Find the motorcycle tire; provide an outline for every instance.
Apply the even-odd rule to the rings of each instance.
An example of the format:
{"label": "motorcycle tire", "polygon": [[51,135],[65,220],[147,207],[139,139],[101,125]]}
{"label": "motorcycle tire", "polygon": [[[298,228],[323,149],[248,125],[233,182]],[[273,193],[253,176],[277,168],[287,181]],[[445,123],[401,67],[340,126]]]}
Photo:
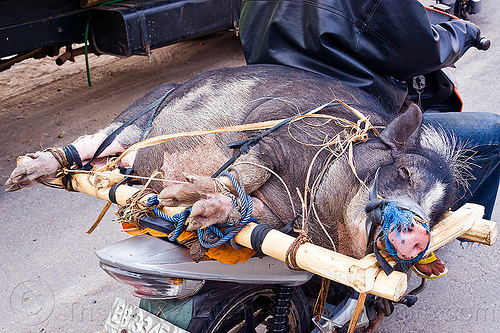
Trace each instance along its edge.
{"label": "motorcycle tire", "polygon": [[465,2],[461,0],[457,0],[456,2],[455,0],[454,10],[453,14],[459,18],[465,20],[469,19],[468,18],[468,8],[467,2]]}
{"label": "motorcycle tire", "polygon": [[[252,311],[253,315],[253,332],[267,332],[267,327],[271,321],[271,310],[274,302],[274,298],[276,290],[272,287],[267,287],[263,286],[258,288],[250,290],[219,302],[212,310],[201,332],[208,333],[249,332],[245,328],[245,311]],[[311,328],[311,319],[306,297],[300,287],[294,287],[291,295],[288,319],[290,328],[289,333],[296,333],[309,332]]]}

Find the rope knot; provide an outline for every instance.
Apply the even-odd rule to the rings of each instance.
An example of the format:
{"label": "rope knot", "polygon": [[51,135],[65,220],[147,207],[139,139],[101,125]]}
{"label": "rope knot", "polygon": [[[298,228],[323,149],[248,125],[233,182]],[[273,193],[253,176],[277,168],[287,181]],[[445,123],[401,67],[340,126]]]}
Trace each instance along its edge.
{"label": "rope knot", "polygon": [[394,246],[389,239],[389,234],[395,232],[398,237],[404,232],[410,232],[414,226],[414,223],[418,222],[430,233],[430,226],[417,214],[403,205],[399,205],[398,202],[390,201],[382,206],[381,210],[383,224],[381,225],[378,237],[379,237],[385,242],[385,250],[388,254],[397,259],[397,265],[405,271],[415,263],[419,261],[424,255],[429,245],[427,244],[426,249],[419,254],[416,258],[409,260],[400,259]]}
{"label": "rope knot", "polygon": [[[250,195],[246,194],[243,184],[240,184],[231,173],[227,171],[222,171],[220,177],[224,176],[229,178],[235,188],[238,195],[238,201],[233,194],[227,193],[231,198],[233,202],[233,207],[238,209],[242,215],[241,219],[237,221],[229,220],[225,223],[217,225],[212,225],[204,229],[200,229],[196,230],[197,235],[200,243],[204,248],[213,248],[221,245],[227,243],[234,247],[238,247],[232,240],[235,235],[245,226],[250,222],[256,222],[256,219],[252,217],[253,205],[253,201]],[[170,241],[175,241],[180,235],[187,220],[190,215],[192,207],[187,208],[181,213],[170,216],[164,213],[157,207],[159,204],[158,196],[154,195],[149,198],[147,203],[148,207],[152,207],[152,209],[156,215],[174,224],[176,229],[168,236]],[[219,189],[222,193],[230,191],[225,186],[221,186],[222,182],[219,180],[214,180],[215,190]],[[242,179],[237,169],[230,168],[237,173],[240,179]]]}

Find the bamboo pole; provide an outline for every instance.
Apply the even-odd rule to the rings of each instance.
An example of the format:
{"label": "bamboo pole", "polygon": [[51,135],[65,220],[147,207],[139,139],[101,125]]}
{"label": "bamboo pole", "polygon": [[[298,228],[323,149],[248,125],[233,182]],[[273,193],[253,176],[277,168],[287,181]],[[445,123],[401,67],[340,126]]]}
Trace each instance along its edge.
{"label": "bamboo pole", "polygon": [[[296,261],[298,266],[303,269],[351,287],[361,293],[370,293],[390,300],[397,301],[403,296],[407,288],[407,277],[405,273],[394,271],[388,277],[379,266],[374,255],[369,255],[361,259],[357,259],[328,250],[310,243],[305,243],[298,248],[296,255]],[[482,219],[484,208],[478,205],[466,204],[455,212],[450,214],[431,231],[431,242],[428,253],[465,234],[468,239],[478,240],[482,243],[492,245],[496,239],[496,223]],[[109,188],[123,178],[122,174],[110,175],[103,177],[81,173],[72,175],[72,185],[75,190],[109,201]],[[287,250],[295,239],[277,230],[271,230],[264,239],[261,247],[262,253],[285,262]],[[251,233],[258,224],[250,223],[234,237],[236,243],[251,249]],[[125,185],[121,185],[116,188],[115,194],[118,204],[124,205],[128,199],[141,190]],[[182,211],[183,207],[163,207],[162,211],[170,216]],[[53,179],[52,183],[61,184],[61,179]],[[149,196],[140,199],[144,205]],[[23,163],[26,159],[19,158],[19,163]]]}
{"label": "bamboo pole", "polygon": [[[335,252],[328,250],[310,243],[305,243],[299,247],[296,255],[299,267],[303,269],[351,287],[361,293],[369,292],[375,295],[396,301],[404,295],[407,287],[407,274],[399,272],[394,272],[388,277],[380,268],[374,257],[368,256],[360,260]],[[262,252],[279,260],[285,261],[286,253],[295,238],[275,230],[271,230],[267,235],[262,245]],[[103,181],[98,177],[84,173],[72,175],[72,185],[75,190],[109,201],[109,187],[99,187],[95,185]],[[119,185],[114,194],[119,205],[124,205],[129,198],[141,190],[125,185]],[[252,231],[258,224],[250,223],[235,236],[236,243],[252,249],[250,240]],[[170,216],[182,212],[183,207],[162,207],[162,211]],[[118,183],[122,175],[117,174],[115,180],[110,176],[106,176],[107,180],[103,183]],[[60,185],[61,179],[54,179],[52,183]],[[150,195],[140,200],[144,205]]]}
{"label": "bamboo pole", "polygon": [[497,225],[495,222],[483,219],[477,219],[474,223],[471,229],[470,229],[460,236],[460,238],[471,241],[491,246],[496,242],[497,238]]}
{"label": "bamboo pole", "polygon": [[[484,213],[484,207],[476,204],[467,203],[451,214],[450,214],[433,227],[431,234],[431,241],[428,249],[426,253],[428,254],[436,250],[444,245],[461,236],[472,229],[476,226],[472,232],[472,235],[476,235],[488,230],[483,230],[480,224],[475,222],[482,220]],[[491,240],[491,232],[489,237]]]}
{"label": "bamboo pole", "polygon": [[[326,249],[310,243],[304,243],[298,249],[296,255],[296,260],[298,267],[318,275],[351,287],[360,293],[364,293],[368,292],[372,294],[396,301],[400,299],[405,293],[407,286],[407,274],[400,272],[394,272],[388,276],[384,273],[378,265],[374,256],[369,256],[360,260]],[[277,230],[271,230],[266,236],[262,244],[261,249],[263,253],[281,261],[285,261],[287,250],[293,242],[295,238],[285,234]],[[255,223],[249,223],[233,238],[237,243],[243,246],[251,248],[251,236],[253,229],[258,225]]]}

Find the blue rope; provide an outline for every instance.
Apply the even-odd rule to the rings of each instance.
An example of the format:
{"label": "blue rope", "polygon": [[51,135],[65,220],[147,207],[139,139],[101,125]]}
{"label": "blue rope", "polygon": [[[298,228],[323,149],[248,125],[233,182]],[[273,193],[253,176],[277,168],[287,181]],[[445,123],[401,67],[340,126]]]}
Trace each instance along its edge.
{"label": "blue rope", "polygon": [[[399,259],[396,250],[388,238],[389,234],[393,231],[395,231],[398,237],[402,231],[407,231],[412,228],[414,221],[414,216],[411,211],[397,206],[394,202],[390,201],[382,207],[383,223],[381,227],[381,234],[386,246],[386,250],[392,257],[397,258],[397,262],[401,264],[404,269],[406,270],[423,257],[428,247],[414,259],[408,260]],[[428,232],[430,232],[428,224],[420,223],[425,227]]]}
{"label": "blue rope", "polygon": [[[191,212],[191,207],[186,208],[183,212],[170,216],[164,213],[156,207],[153,210],[157,216],[163,219],[173,223],[176,227],[172,235],[167,238],[171,241],[175,241],[178,238],[182,231],[182,227],[189,216]],[[149,197],[147,204],[148,207],[156,206],[160,203],[156,195]]]}
{"label": "blue rope", "polygon": [[[213,225],[206,228],[197,230],[197,235],[201,245],[206,248],[214,248],[226,243],[230,244],[230,240],[244,227],[250,222],[257,222],[257,220],[251,216],[253,209],[253,200],[250,195],[246,194],[244,187],[240,185],[231,173],[224,171],[219,176],[225,176],[229,178],[235,188],[240,200],[241,208],[240,212],[242,217],[237,223],[224,223],[217,226]],[[191,212],[192,207],[186,208],[183,212],[170,216],[155,207],[153,210],[155,214],[161,218],[173,223],[176,227],[172,235],[167,238],[171,241],[175,241],[181,233],[184,225]],[[148,207],[156,206],[160,203],[156,194],[148,199]],[[236,201],[233,200],[234,207],[236,207]]]}

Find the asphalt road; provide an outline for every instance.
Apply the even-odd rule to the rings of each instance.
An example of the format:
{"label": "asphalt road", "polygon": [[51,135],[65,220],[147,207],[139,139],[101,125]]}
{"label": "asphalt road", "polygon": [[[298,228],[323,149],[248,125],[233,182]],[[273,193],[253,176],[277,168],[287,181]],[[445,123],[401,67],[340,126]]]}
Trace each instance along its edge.
{"label": "asphalt road", "polygon": [[[94,251],[126,237],[109,212],[94,233],[88,236],[85,232],[99,214],[104,202],[85,195],[38,186],[33,188],[12,193],[0,192],[0,282],[0,332],[95,332],[100,330],[114,298],[118,296],[134,301],[126,290],[100,270]],[[42,142],[44,147],[66,145],[81,134],[90,133],[104,126],[127,105],[154,86],[168,81],[182,81],[206,69],[243,64],[241,49],[236,38],[230,32],[158,50],[151,61],[137,57],[121,60],[93,69],[93,88],[86,87],[83,73],[64,77],[64,67],[61,68],[61,79],[30,91],[16,99],[1,100],[4,106],[0,128],[0,177],[3,183],[13,167],[15,156],[38,149]],[[493,333],[499,331],[500,315],[499,255],[500,246],[462,245],[457,240],[437,252],[449,269],[448,276],[430,282],[413,308],[397,306],[394,314],[384,320],[379,332],[478,332]],[[500,96],[497,92],[496,78],[500,77],[500,27],[497,22],[500,12],[500,3],[486,0],[481,13],[470,18],[493,43],[489,52],[471,50],[457,64],[454,70],[465,106],[464,111],[483,111],[499,113]],[[492,220],[500,221],[500,206],[498,201]],[[22,117],[8,113],[8,109],[17,112],[22,109]],[[410,284],[415,285],[418,281],[414,278]],[[63,138],[58,138],[58,133],[64,133]]]}

